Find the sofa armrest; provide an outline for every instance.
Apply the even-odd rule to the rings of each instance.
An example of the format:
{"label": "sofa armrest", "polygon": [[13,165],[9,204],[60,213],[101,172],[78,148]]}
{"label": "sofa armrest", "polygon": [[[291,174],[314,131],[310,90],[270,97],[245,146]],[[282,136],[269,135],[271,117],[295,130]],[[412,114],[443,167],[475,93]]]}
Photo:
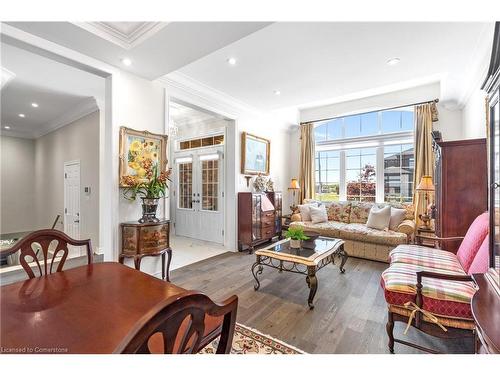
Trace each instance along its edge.
{"label": "sofa armrest", "polygon": [[409,219],[405,219],[397,228],[397,231],[403,233],[407,235],[413,235],[415,231],[415,227],[416,227],[415,221]]}

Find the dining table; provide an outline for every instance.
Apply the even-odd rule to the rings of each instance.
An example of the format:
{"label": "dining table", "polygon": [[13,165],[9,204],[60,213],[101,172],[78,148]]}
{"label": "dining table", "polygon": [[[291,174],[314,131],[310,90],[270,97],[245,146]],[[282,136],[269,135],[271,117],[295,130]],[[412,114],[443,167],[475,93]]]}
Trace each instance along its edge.
{"label": "dining table", "polygon": [[78,267],[40,277],[5,285],[0,288],[0,347],[1,353],[45,354],[50,353],[113,353],[135,324],[147,313],[159,303],[167,299],[175,300],[187,291],[173,284],[115,262],[103,262]]}

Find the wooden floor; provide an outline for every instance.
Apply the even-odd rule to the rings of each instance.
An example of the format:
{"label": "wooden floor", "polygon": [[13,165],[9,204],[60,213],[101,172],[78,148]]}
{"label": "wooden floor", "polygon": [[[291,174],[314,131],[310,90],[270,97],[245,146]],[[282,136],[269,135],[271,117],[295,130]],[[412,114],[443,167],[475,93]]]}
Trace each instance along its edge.
{"label": "wooden floor", "polygon": [[[308,288],[305,281],[305,276],[284,272],[280,274],[277,270],[264,267],[259,291],[253,291],[254,280],[250,270],[256,256],[243,253],[226,253],[176,270],[171,273],[171,281],[184,288],[202,291],[215,300],[220,301],[235,293],[239,298],[237,322],[252,327],[310,353],[388,353],[385,327],[387,311],[382,289],[379,284],[380,277],[387,264],[354,258],[347,260],[345,274],[340,273],[337,265],[329,265],[318,272],[318,291],[315,298],[315,308],[311,311],[307,305]],[[410,328],[407,338],[421,345],[429,346],[446,352],[463,353],[470,351],[472,347],[472,342],[457,340],[439,340]],[[421,353],[416,350],[396,343],[395,349],[396,353]],[[396,322],[395,337],[403,337],[404,324]]]}

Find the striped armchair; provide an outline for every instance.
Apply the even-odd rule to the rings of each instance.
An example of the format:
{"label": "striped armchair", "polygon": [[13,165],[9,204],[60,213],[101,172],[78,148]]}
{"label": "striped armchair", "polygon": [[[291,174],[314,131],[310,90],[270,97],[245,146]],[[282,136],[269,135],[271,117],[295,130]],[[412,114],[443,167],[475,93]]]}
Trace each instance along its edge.
{"label": "striped armchair", "polygon": [[[407,322],[407,330],[412,326],[424,332],[438,337],[449,338],[461,337],[470,338],[475,345],[475,326],[471,310],[470,302],[477,288],[470,275],[487,271],[489,238],[488,234],[489,218],[487,211],[475,219],[462,240],[456,253],[417,245],[400,245],[390,252],[390,266],[382,274],[381,283],[388,306],[388,321],[386,326],[389,339],[389,351],[394,354],[394,342],[436,354],[434,349],[427,348],[402,340],[394,338],[393,329],[395,321]],[[437,239],[438,241],[457,240],[457,237]]]}

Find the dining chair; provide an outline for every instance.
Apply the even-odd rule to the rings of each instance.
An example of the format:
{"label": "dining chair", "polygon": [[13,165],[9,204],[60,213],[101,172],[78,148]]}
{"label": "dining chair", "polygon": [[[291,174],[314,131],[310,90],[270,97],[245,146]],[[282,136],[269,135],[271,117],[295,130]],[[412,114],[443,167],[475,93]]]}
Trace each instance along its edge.
{"label": "dining chair", "polygon": [[[70,237],[63,232],[53,229],[42,229],[31,233],[17,242],[9,249],[1,252],[1,256],[7,256],[20,251],[19,257],[19,261],[29,278],[33,278],[37,277],[32,270],[38,268],[39,276],[47,275],[52,273],[54,264],[58,262],[56,272],[60,272],[63,268],[69,252],[68,245],[79,246],[86,246],[88,264],[93,263],[93,253],[90,239],[82,240],[76,240]],[[36,263],[36,267],[32,267],[29,263]],[[52,245],[53,251],[48,252]],[[43,267],[40,262],[42,259]]]}
{"label": "dining chair", "polygon": [[237,296],[233,295],[220,304],[214,302],[204,294],[188,290],[185,294],[161,302],[147,314],[135,325],[117,348],[114,353],[131,354],[192,354],[197,353],[220,335],[217,347],[216,354],[228,354],[231,350],[235,326],[238,300]]}

